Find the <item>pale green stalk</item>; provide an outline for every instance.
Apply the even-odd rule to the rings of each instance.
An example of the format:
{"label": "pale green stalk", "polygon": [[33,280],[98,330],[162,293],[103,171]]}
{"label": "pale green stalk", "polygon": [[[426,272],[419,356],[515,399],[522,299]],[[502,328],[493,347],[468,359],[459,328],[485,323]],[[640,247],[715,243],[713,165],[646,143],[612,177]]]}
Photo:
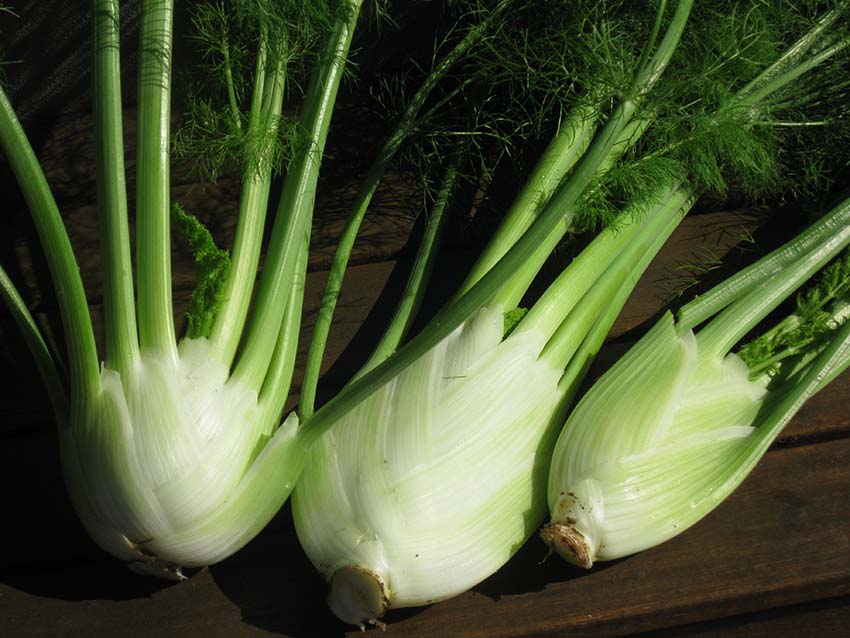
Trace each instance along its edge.
{"label": "pale green stalk", "polygon": [[845,201],[792,240],[751,266],[740,271],[703,295],[699,296],[681,308],[678,314],[677,322],[683,330],[692,329],[737,300],[750,294],[771,277],[797,263],[800,259],[831,238],[836,237],[850,228],[850,201]]}
{"label": "pale green stalk", "polygon": [[[258,267],[270,190],[272,170],[271,161],[261,161],[255,165],[249,158],[249,164],[243,179],[238,220],[231,258],[231,268],[222,293],[225,300],[218,312],[209,338],[221,353],[222,360],[229,364],[233,361],[245,323]],[[266,86],[265,52],[266,48],[262,39],[255,69],[255,82],[248,122],[248,135],[255,133],[273,136],[275,132],[268,122],[281,112],[284,90],[284,71],[281,62],[274,71],[268,73],[271,86]],[[268,110],[261,107],[266,94],[270,94]]]}
{"label": "pale green stalk", "polygon": [[382,362],[395,352],[408,332],[424,297],[427,283],[431,274],[446,216],[445,214],[455,190],[461,169],[468,156],[468,144],[464,144],[464,148],[454,157],[446,172],[440,189],[432,206],[424,234],[419,246],[412,270],[394,314],[368,361],[358,374],[362,374]]}
{"label": "pale green stalk", "polygon": [[600,272],[604,272],[622,251],[623,247],[629,244],[640,230],[642,224],[631,222],[620,226],[616,223],[607,225],[579,254],[561,273],[534,304],[527,314],[516,328],[516,332],[538,331],[546,335],[547,339],[554,333],[560,323],[579,302],[597,280]]}
{"label": "pale green stalk", "polygon": [[335,100],[360,7],[360,0],[349,0],[347,13],[338,22],[331,40],[332,44],[314,75],[308,92],[302,124],[307,134],[306,147],[294,162],[286,178],[254,307],[255,311],[248,326],[244,349],[237,362],[234,377],[251,387],[260,387],[266,374],[273,352],[284,310],[284,304],[274,301],[284,298],[286,288],[293,281],[297,265],[297,246],[310,231],[317,178]]}
{"label": "pale green stalk", "polygon": [[[617,107],[575,167],[570,179],[560,186],[546,207],[528,229],[494,266],[464,294],[438,313],[421,332],[390,358],[347,386],[344,390],[321,408],[303,428],[304,435],[318,438],[334,423],[374,392],[424,355],[483,306],[521,267],[560,222],[565,211],[570,210],[593,179],[596,173],[626,129],[639,104],[627,96]],[[679,41],[692,5],[692,0],[682,0],[678,5],[662,41],[647,66],[636,74],[633,95],[642,96],[657,81]]]}
{"label": "pale green stalk", "polygon": [[118,4],[116,0],[95,0],[93,9],[94,27],[94,63],[93,67],[94,127],[99,233],[102,262],[105,338],[105,366],[126,375],[139,358],[139,351],[133,283],[133,271],[130,253],[123,143],[119,46],[120,42]]}
{"label": "pale green stalk", "polygon": [[680,191],[680,206],[672,216],[665,216],[660,229],[637,259],[633,259],[631,270],[620,278],[620,288],[613,288],[601,314],[593,321],[589,322],[590,328],[579,346],[571,356],[559,384],[566,394],[567,401],[571,401],[599,349],[602,345],[611,327],[634,289],[635,285],[664,244],[693,204],[694,198],[686,192]]}
{"label": "pale green stalk", "polygon": [[657,9],[651,32],[643,49],[636,68],[640,69],[644,67],[648,59],[650,54],[653,50],[660,32],[667,4],[666,0],[660,0]]}
{"label": "pale green stalk", "polygon": [[586,106],[575,109],[560,126],[556,134],[547,146],[508,212],[468,275],[458,294],[463,294],[482,277],[492,267],[529,227],[570,170],[577,162],[592,140],[598,123],[599,114],[597,108]]}
{"label": "pale green stalk", "polygon": [[[553,194],[541,216],[560,213],[561,225],[554,225],[547,236],[539,241],[534,251],[511,276],[509,281],[523,281],[523,285],[504,288],[500,293],[510,289],[511,301],[518,300],[522,293],[516,288],[526,288],[551,250],[569,226],[575,213],[574,207],[580,195],[600,172],[610,167],[634,139],[641,134],[647,125],[645,121],[631,121],[638,108],[638,102],[657,82],[677,46],[691,7],[692,2],[679,2],[664,38],[646,64],[637,70],[631,91],[617,106],[600,132],[596,135],[575,167],[569,179]],[[548,250],[544,256],[541,246],[549,246]],[[518,211],[517,214],[526,217],[528,213]],[[500,301],[505,300],[497,296]]]}
{"label": "pale green stalk", "polygon": [[139,317],[139,337],[142,350],[158,352],[173,359],[177,357],[171,293],[170,210],[170,103],[173,0],[143,0],[141,8],[140,49],[138,99],[138,134],[136,195],[138,307]]}
{"label": "pale green stalk", "polygon": [[819,42],[824,32],[838,20],[850,5],[846,0],[832,10],[828,12],[817,22],[816,26],[795,42],[792,46],[788,47],[780,57],[739,91],[737,100],[741,100],[752,95],[754,91],[760,90],[766,85],[785,72],[789,66],[797,63],[813,46]]}
{"label": "pale green stalk", "polygon": [[[620,289],[625,285],[631,290],[642,272],[692,205],[695,198],[687,188],[669,189],[663,199],[645,219],[630,222],[641,227],[636,235],[625,234],[621,237],[619,254],[599,275],[573,311],[567,314],[550,338],[540,356],[551,363],[554,367],[561,368],[572,362],[582,340],[592,326],[599,321],[599,317],[609,305]],[[564,278],[558,288],[563,288],[566,282]]]}
{"label": "pale green stalk", "polygon": [[[563,239],[572,230],[577,210],[565,211],[561,222],[537,248],[524,264],[494,297],[492,302],[500,304],[508,311],[517,307],[536,276],[546,261]],[[625,128],[605,159],[597,170],[597,177],[601,177],[611,169],[628,149],[634,145],[648,126],[649,119],[632,120]],[[519,214],[517,220],[524,224],[531,210],[526,212],[521,209],[515,209]],[[513,236],[500,237],[498,241],[514,241]],[[548,198],[551,193],[541,192],[541,196]],[[500,246],[501,251],[508,249],[509,245]],[[513,226],[510,215],[506,221]]]}
{"label": "pale green stalk", "polygon": [[850,46],[850,38],[845,38],[833,44],[805,61],[777,76],[772,78],[766,83],[735,102],[734,106],[740,108],[754,105],[779,89],[789,84],[799,77],[810,71]]}
{"label": "pale green stalk", "polygon": [[76,260],[58,209],[37,159],[4,91],[0,87],[0,143],[19,184],[34,221],[44,251],[57,299],[68,352],[68,367],[70,386],[76,389],[71,398],[71,416],[84,411],[86,398],[95,395],[100,388],[99,367],[89,309]]}
{"label": "pale green stalk", "polygon": [[[712,353],[719,357],[723,356],[754,327],[765,316],[779,305],[788,295],[838,254],[850,241],[850,223],[825,239],[817,249],[811,251],[799,258],[744,297],[738,299],[728,307],[701,330],[698,337],[701,352]],[[850,200],[846,200],[828,216],[832,218],[850,208]]]}
{"label": "pale green stalk", "polygon": [[230,48],[226,36],[223,35],[221,43],[222,61],[224,68],[225,83],[232,120],[234,127],[238,130],[242,130],[241,114],[236,97],[230,55]]}
{"label": "pale green stalk", "polygon": [[267,375],[260,393],[260,403],[264,419],[273,424],[278,422],[283,411],[288,397],[296,360],[306,279],[306,270],[309,252],[309,237],[304,237],[299,252],[298,264],[299,268],[291,287],[286,305],[286,309]]}

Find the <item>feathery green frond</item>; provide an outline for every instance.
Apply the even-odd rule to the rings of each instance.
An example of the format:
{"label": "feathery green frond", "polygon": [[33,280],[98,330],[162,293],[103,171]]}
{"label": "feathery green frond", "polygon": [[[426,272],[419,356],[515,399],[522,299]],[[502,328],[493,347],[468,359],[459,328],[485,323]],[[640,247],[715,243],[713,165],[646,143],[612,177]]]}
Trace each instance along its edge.
{"label": "feathery green frond", "polygon": [[508,337],[511,333],[521,321],[530,309],[522,307],[518,307],[504,313],[504,337]]}
{"label": "feathery green frond", "polygon": [[[766,92],[756,101],[748,100],[747,84],[771,68],[787,47],[814,26],[815,20],[807,7],[784,2],[744,3],[731,0],[717,5],[698,5],[666,82],[648,98],[649,125],[623,157],[588,190],[579,209],[579,228],[590,228],[611,223],[627,203],[633,214],[648,211],[653,204],[654,183],[686,183],[696,192],[712,191],[723,194],[730,183],[753,200],[784,190],[787,196],[825,185],[836,171],[847,164],[850,120],[847,96],[848,51],[836,45],[850,36],[847,25],[836,26],[833,35],[817,45],[812,58],[830,50],[830,57],[814,69],[772,92]],[[791,60],[784,72],[792,73],[807,60]]]}
{"label": "feathery green frond", "polygon": [[[344,4],[330,0],[287,0],[280,2],[265,0],[243,0],[233,1],[207,0],[192,7],[193,42],[199,54],[206,77],[191,86],[182,126],[175,136],[174,146],[177,156],[194,160],[196,173],[213,180],[228,172],[259,174],[269,162],[274,172],[281,172],[305,141],[295,122],[281,113],[269,110],[269,86],[275,77],[284,84],[284,102],[302,89],[309,69],[316,61],[316,55]],[[264,104],[257,120],[252,122],[250,117],[256,100]]]}
{"label": "feathery green frond", "polygon": [[193,215],[186,212],[180,204],[175,202],[172,207],[172,220],[179,234],[188,244],[194,256],[195,264],[196,285],[187,314],[188,323],[187,336],[191,338],[205,337],[210,333],[218,308],[223,301],[222,292],[230,266],[230,261],[228,252],[217,247],[208,229]]}
{"label": "feathery green frond", "polygon": [[845,252],[821,273],[817,281],[797,296],[795,311],[777,324],[774,328],[766,331],[742,347],[738,353],[755,375],[765,371],[775,374],[781,361],[804,351],[817,351],[828,343],[843,322],[850,299],[850,252]]}

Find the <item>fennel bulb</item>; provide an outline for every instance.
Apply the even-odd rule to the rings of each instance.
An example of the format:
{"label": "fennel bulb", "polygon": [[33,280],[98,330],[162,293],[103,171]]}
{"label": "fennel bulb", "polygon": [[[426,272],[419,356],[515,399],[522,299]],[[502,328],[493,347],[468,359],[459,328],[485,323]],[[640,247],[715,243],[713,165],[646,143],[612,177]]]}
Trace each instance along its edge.
{"label": "fennel bulb", "polygon": [[669,313],[598,382],[599,390],[585,397],[571,415],[552,460],[548,491],[552,522],[541,531],[543,540],[571,562],[589,568],[595,560],[610,560],[654,546],[689,527],[728,494],[717,483],[745,448],[767,392],[762,385],[750,381],[748,367],[733,353],[721,359],[700,358],[697,340],[691,330],[680,335]]}
{"label": "fennel bulb", "polygon": [[[683,109],[650,99],[677,47],[690,12],[690,2],[679,2],[668,23],[661,2],[654,25],[631,62],[638,61],[622,91],[610,97],[610,111],[578,99],[558,130],[458,294],[415,337],[401,344],[410,316],[395,317],[365,369],[335,397],[308,418],[315,430],[326,430],[294,492],[293,512],[300,541],[314,565],[330,582],[329,605],[340,618],[355,625],[376,624],[387,609],[427,603],[457,594],[489,576],[516,551],[540,511],[551,440],[551,423],[561,420],[589,365],[642,272],[702,191],[722,179],[721,168],[748,175],[751,184],[771,177],[763,168],[779,146],[759,138],[766,127],[752,127],[751,116],[760,109],[774,117],[773,103],[797,79],[830,58],[826,53],[810,59],[803,54],[839,16],[833,12],[778,57],[788,72],[774,78],[778,55],[772,42],[761,50],[769,59],[708,86],[712,93],[683,103],[701,105],[696,121],[708,124],[705,137],[687,122],[676,143],[669,136]],[[610,180],[644,167],[646,180],[627,181],[618,214],[554,281],[504,340],[494,314],[487,328],[478,324],[499,309],[512,316],[542,266],[582,212],[609,193]],[[403,302],[415,305],[419,292],[416,274],[425,269],[417,259]],[[737,43],[748,29],[734,12],[725,18]],[[660,139],[654,137],[655,109],[676,114],[658,124]],[[312,414],[313,392],[302,394],[302,416]],[[451,188],[441,188],[435,198],[434,209],[444,206]],[[466,337],[478,342],[481,330],[483,349],[459,347]],[[718,64],[707,68],[724,69],[728,49],[720,48]],[[470,405],[453,407],[461,398]]]}
{"label": "fennel bulb", "polygon": [[[138,571],[181,577],[181,566],[201,566],[220,561],[246,540],[245,532],[257,526],[230,502],[244,497],[255,463],[273,435],[276,447],[293,444],[298,421],[294,414],[279,429],[271,418],[263,419],[256,391],[231,378],[224,362],[217,361],[209,342],[204,338],[182,340],[177,360],[155,354],[143,355],[126,376],[104,367],[101,373],[101,392],[89,402],[80,421],[60,430],[63,463],[73,501],[88,532],[106,549]],[[266,509],[258,502],[256,516]]]}
{"label": "fennel bulb", "polygon": [[[668,313],[590,389],[567,420],[553,453],[548,486],[551,521],[541,531],[542,540],[569,562],[589,569],[596,560],[611,560],[653,547],[677,535],[709,513],[743,481],[779,433],[805,401],[850,364],[850,326],[846,296],[850,281],[850,260],[832,265],[799,305],[800,309],[755,341],[761,347],[742,349],[747,362],[729,350],[791,293],[850,243],[850,203],[848,199],[795,239],[682,308],[678,322]],[[714,318],[694,335],[693,328],[715,314]],[[829,303],[835,304],[830,313],[822,309]]]}
{"label": "fennel bulb", "polygon": [[355,624],[382,616],[385,608],[428,604],[463,592],[500,567],[524,541],[540,513],[543,467],[553,442],[551,415],[565,394],[557,385],[562,372],[538,358],[545,341],[544,335],[527,332],[503,338],[504,321],[501,307],[485,307],[427,354],[349,413],[315,445],[292,500],[299,539],[314,565],[330,582],[329,604],[337,616]]}

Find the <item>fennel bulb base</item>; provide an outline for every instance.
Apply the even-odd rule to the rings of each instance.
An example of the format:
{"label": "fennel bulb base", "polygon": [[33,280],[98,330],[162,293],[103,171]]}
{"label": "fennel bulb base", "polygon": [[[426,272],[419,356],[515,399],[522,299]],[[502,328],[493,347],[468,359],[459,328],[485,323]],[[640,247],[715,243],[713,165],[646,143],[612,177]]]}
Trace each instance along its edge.
{"label": "fennel bulb base", "polygon": [[558,523],[551,523],[540,529],[540,537],[550,550],[571,564],[587,569],[592,568],[595,557],[595,553],[584,534],[570,524]]}
{"label": "fennel bulb base", "polygon": [[138,560],[127,562],[126,565],[131,571],[140,575],[154,577],[179,582],[187,579],[187,577],[183,572],[183,566],[170,562],[161,559],[155,555],[145,551],[143,547],[133,542],[125,537],[125,540],[131,551],[137,553],[139,557]]}
{"label": "fennel bulb base", "polygon": [[343,621],[355,625],[364,631],[367,624],[385,629],[386,625],[379,620],[388,608],[390,601],[389,592],[382,578],[371,570],[357,566],[348,566],[336,570],[330,580],[330,589],[328,597],[328,604],[332,612]]}

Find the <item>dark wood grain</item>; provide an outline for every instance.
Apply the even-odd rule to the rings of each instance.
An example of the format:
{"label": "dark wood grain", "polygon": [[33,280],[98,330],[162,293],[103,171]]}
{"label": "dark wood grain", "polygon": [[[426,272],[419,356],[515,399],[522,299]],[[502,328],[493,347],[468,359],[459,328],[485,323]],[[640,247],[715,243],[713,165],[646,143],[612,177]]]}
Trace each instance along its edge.
{"label": "dark wood grain", "polygon": [[633,634],[633,638],[781,638],[785,637],[804,638],[846,638],[850,624],[850,598],[840,597],[802,604],[789,606],[780,610],[773,610],[729,617],[713,621],[642,634]]}

